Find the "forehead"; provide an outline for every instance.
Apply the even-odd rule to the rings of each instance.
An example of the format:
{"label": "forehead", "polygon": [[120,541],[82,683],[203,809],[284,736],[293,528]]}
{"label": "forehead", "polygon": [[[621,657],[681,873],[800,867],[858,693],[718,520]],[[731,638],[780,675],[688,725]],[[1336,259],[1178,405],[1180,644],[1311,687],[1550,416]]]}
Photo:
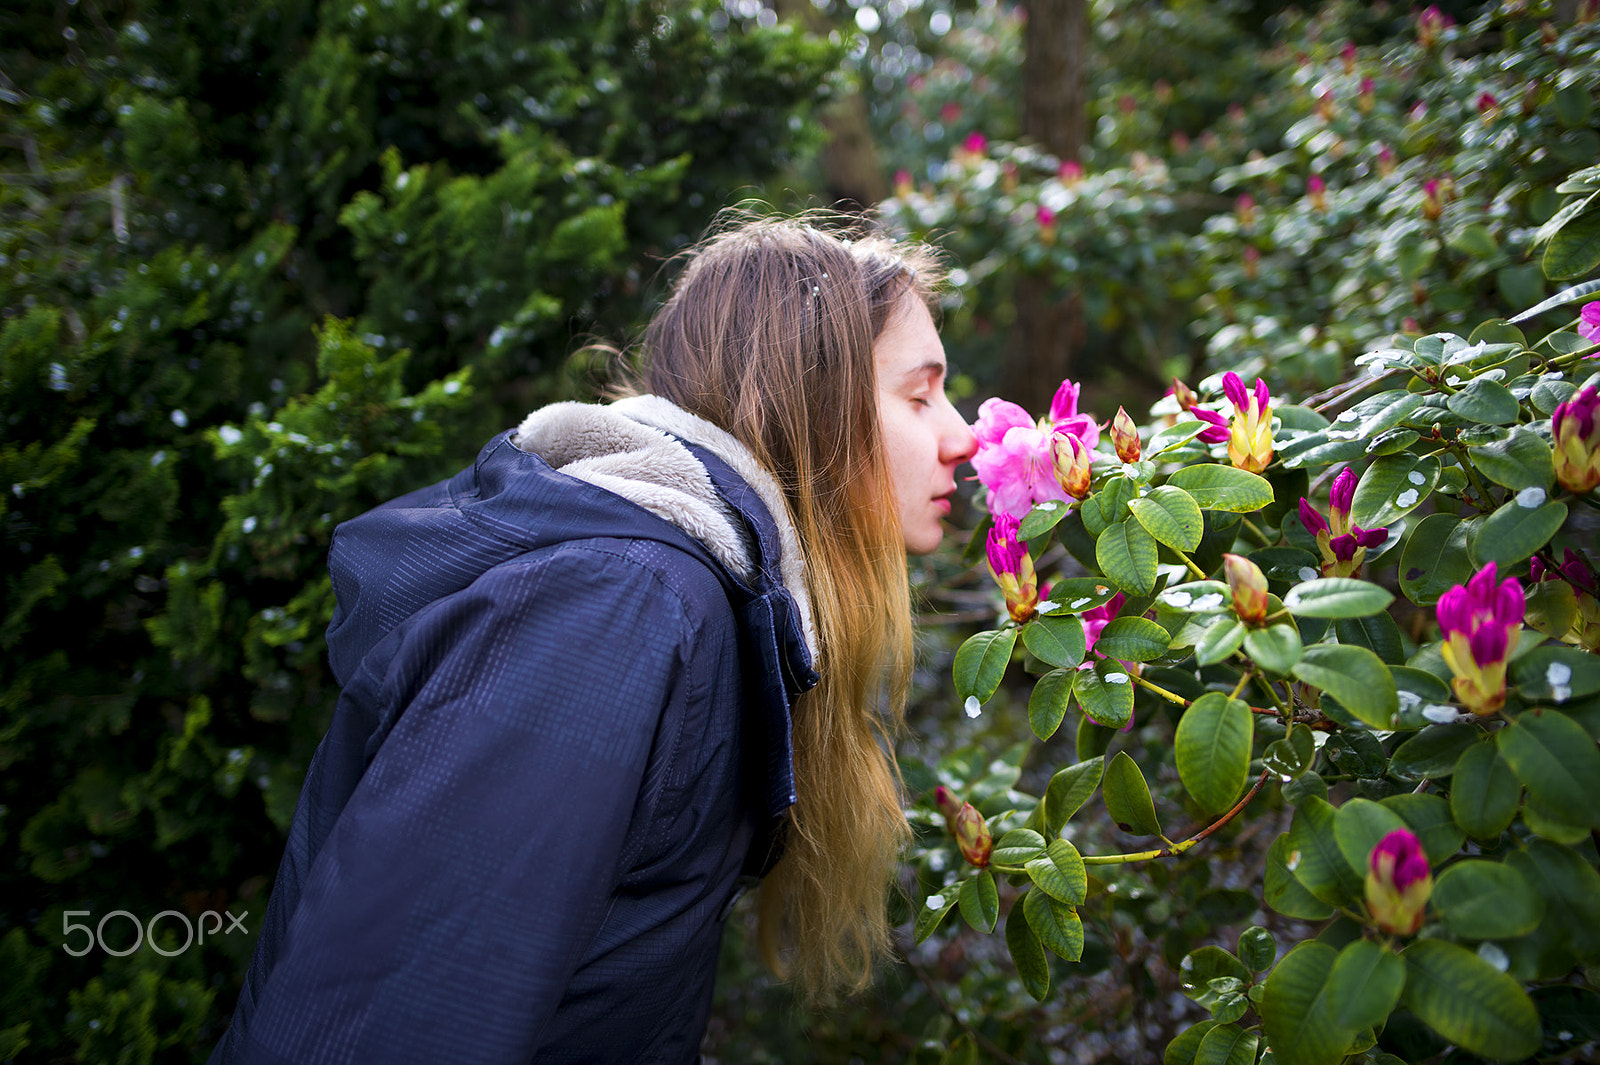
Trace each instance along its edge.
{"label": "forehead", "polygon": [[944,351],[930,312],[921,301],[908,294],[888,321],[873,351],[880,379],[891,382],[899,378],[934,372],[942,373],[945,365]]}

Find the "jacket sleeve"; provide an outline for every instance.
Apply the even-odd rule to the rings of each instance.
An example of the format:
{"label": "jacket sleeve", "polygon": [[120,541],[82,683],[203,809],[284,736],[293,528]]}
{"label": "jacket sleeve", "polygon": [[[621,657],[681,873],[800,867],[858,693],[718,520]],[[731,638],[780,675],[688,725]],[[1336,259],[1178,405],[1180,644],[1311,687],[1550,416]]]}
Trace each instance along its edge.
{"label": "jacket sleeve", "polygon": [[403,707],[308,869],[275,964],[257,999],[243,1062],[528,1062],[581,956],[601,925],[650,760],[674,701],[687,697],[696,628],[682,601],[654,570],[601,547],[569,545],[538,561],[503,565],[409,621],[383,675],[383,695]]}

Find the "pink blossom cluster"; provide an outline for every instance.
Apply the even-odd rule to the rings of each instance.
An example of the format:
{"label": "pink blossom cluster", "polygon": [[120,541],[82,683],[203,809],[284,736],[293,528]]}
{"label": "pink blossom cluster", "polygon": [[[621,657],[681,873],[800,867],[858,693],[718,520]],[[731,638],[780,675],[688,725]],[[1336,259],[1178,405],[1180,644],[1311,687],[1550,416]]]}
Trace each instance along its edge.
{"label": "pink blossom cluster", "polygon": [[1079,386],[1067,379],[1056,391],[1047,417],[1035,421],[1020,405],[995,397],[981,404],[978,418],[973,427],[978,444],[971,463],[987,492],[987,505],[994,515],[1006,514],[1020,521],[1036,503],[1050,501],[1066,502],[1071,498],[1057,477],[1054,450],[1057,437],[1075,437],[1086,453],[1097,447],[1101,430],[1092,415],[1078,413]]}

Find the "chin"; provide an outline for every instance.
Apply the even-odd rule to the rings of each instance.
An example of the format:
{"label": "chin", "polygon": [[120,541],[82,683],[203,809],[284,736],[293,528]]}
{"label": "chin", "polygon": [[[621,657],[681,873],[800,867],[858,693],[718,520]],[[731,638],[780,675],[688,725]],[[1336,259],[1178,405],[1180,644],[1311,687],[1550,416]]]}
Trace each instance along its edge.
{"label": "chin", "polygon": [[932,552],[938,548],[944,539],[944,530],[941,525],[936,525],[930,530],[906,531],[904,537],[907,553],[915,555],[924,555]]}

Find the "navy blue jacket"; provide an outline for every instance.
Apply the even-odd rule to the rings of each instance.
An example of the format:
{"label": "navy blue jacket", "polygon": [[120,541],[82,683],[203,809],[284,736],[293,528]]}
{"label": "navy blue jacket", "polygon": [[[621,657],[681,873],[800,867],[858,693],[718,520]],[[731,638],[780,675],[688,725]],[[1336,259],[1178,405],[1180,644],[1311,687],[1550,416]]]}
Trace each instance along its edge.
{"label": "navy blue jacket", "polygon": [[508,432],[488,443],[473,467],[340,526],[329,557],[339,604],[329,631],[329,657],[343,689],[330,729],[310,765],[237,1013],[211,1064],[695,1062],[706,1022],[724,918],[746,874],[764,871],[782,814],[794,800],[788,731],[791,699],[816,682],[793,601],[777,577],[778,542],[773,519],[753,490],[710,452],[692,446],[748,541],[760,572],[741,582],[690,535],[625,498],[565,474],[514,445]]}

